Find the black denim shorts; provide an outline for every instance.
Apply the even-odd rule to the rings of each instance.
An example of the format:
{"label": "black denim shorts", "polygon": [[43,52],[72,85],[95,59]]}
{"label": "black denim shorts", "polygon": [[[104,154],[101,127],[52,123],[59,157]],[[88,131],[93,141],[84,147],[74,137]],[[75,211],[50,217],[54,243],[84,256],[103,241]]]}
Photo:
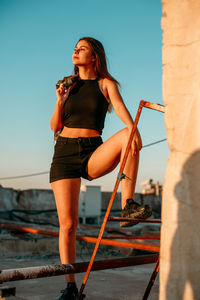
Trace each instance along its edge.
{"label": "black denim shorts", "polygon": [[50,170],[50,182],[56,181],[61,179],[74,178],[78,178],[82,177],[88,180],[88,161],[93,152],[103,143],[101,136],[95,137],[85,137],[71,138],[63,137],[59,136],[55,145],[54,154]]}

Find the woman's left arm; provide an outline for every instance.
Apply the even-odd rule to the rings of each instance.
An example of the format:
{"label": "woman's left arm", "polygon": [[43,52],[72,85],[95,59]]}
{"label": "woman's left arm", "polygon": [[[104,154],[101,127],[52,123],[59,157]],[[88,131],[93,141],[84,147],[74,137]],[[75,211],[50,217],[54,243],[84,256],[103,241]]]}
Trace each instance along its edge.
{"label": "woman's left arm", "polygon": [[[127,126],[129,132],[130,134],[134,123],[134,122],[128,110],[125,105],[123,100],[121,96],[116,83],[108,79],[103,79],[106,80],[105,84],[109,99],[111,102],[115,112],[122,122]],[[137,128],[133,141],[132,146],[132,153],[135,154],[137,150],[141,150],[142,146],[142,142],[140,134]]]}

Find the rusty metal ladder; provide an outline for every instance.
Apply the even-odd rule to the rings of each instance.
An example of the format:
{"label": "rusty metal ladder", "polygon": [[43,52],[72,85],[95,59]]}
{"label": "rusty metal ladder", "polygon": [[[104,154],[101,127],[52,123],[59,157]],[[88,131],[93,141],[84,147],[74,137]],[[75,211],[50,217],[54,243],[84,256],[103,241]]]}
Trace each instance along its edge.
{"label": "rusty metal ladder", "polygon": [[[82,294],[91,271],[93,263],[100,245],[101,241],[107,222],[108,221],[121,221],[121,219],[120,218],[110,217],[109,216],[117,191],[120,182],[123,178],[124,176],[123,172],[127,159],[131,147],[131,143],[135,133],[137,126],[143,107],[162,112],[164,113],[166,108],[162,105],[153,103],[147,101],[141,100],[139,106],[136,116],[134,124],[130,135],[126,149],[120,168],[112,194],[110,199],[104,219],[97,239],[95,247],[86,272],[79,292],[78,298],[79,300],[83,299],[83,295]],[[157,274],[159,270],[159,258],[158,260],[150,280],[142,300],[146,300],[154,283]],[[134,220],[133,220],[129,218],[123,218],[123,221],[130,221],[134,223]],[[138,221],[140,222],[145,221],[137,219],[137,223]]]}

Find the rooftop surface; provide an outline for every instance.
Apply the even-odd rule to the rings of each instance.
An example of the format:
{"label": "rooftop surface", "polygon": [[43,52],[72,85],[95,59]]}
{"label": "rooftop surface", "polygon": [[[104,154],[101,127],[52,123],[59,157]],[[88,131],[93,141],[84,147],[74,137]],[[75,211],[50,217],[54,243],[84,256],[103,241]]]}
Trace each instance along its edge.
{"label": "rooftop surface", "polygon": [[[112,269],[100,271],[96,271],[91,273],[85,288],[84,292],[86,296],[85,300],[142,300],[144,293],[149,281],[154,268],[155,264],[150,264],[146,265],[134,266],[116,269]],[[65,288],[65,276],[56,276],[52,277],[27,280],[15,281],[2,284],[7,286],[16,287],[16,297],[8,297],[7,300],[58,300],[60,296],[60,291]],[[14,259],[0,259],[0,269],[12,269],[33,266],[40,266],[44,265],[61,264],[58,256],[47,258],[38,257]],[[158,298],[159,280],[158,275],[150,294],[148,300],[157,300]],[[85,273],[81,273],[76,275],[78,287],[80,287]],[[85,256],[77,259],[77,262],[85,261],[89,261],[90,257]],[[98,257],[97,259],[102,259],[102,257]]]}

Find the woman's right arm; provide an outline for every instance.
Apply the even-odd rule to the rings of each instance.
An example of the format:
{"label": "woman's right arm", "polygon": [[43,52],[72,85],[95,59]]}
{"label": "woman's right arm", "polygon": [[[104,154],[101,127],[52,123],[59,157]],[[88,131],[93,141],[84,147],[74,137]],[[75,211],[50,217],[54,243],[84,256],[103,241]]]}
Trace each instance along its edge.
{"label": "woman's right arm", "polygon": [[53,132],[55,133],[60,130],[62,129],[63,125],[62,117],[63,115],[63,107],[61,106],[56,102],[56,106],[50,121],[50,126]]}
{"label": "woman's right arm", "polygon": [[63,108],[65,101],[66,100],[68,95],[67,91],[63,89],[63,86],[60,86],[57,90],[56,88],[56,93],[57,99],[55,109],[51,118],[50,122],[50,126],[53,132],[55,133],[63,128]]}

